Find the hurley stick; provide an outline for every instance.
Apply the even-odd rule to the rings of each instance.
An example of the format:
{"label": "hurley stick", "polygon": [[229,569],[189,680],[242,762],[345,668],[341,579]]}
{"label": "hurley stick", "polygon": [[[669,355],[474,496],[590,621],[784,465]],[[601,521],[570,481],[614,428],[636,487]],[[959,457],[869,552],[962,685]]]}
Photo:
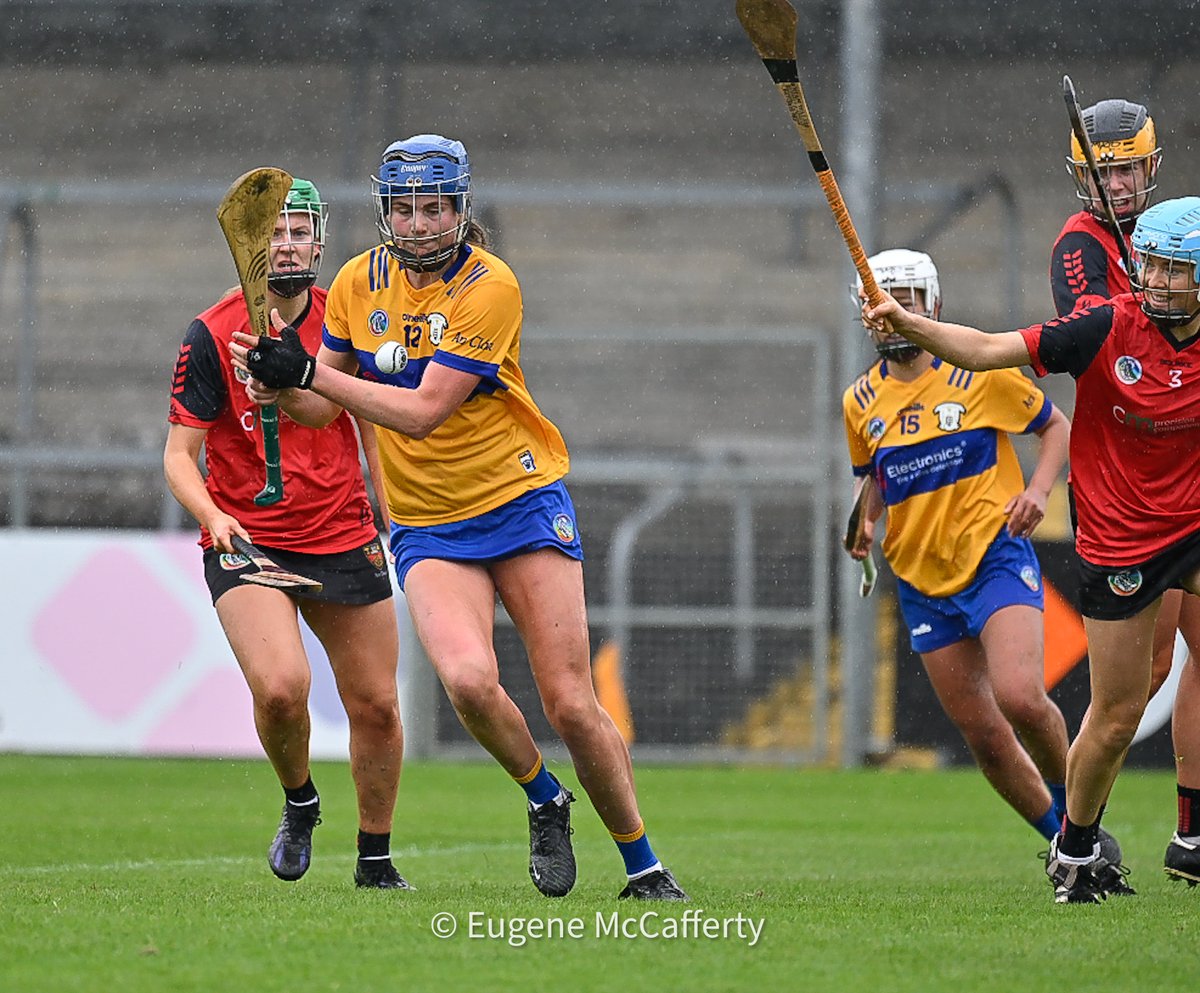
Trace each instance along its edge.
{"label": "hurley stick", "polygon": [[826,159],[805,100],[798,73],[796,53],[797,14],[787,0],[737,0],[736,8],[737,16],[785,101],[794,123],[804,143],[810,160],[859,276],[868,299],[873,306],[883,299],[832,171]]}
{"label": "hurley stick", "polygon": [[[251,331],[257,337],[271,333],[266,307],[270,244],[274,229],[292,184],[292,177],[281,169],[259,168],[247,173],[234,182],[218,206],[217,217],[232,254],[249,316]],[[266,506],[279,502],[284,496],[279,437],[278,408],[273,404],[261,408],[260,417],[262,427],[266,473],[264,488],[253,500],[257,505]]]}

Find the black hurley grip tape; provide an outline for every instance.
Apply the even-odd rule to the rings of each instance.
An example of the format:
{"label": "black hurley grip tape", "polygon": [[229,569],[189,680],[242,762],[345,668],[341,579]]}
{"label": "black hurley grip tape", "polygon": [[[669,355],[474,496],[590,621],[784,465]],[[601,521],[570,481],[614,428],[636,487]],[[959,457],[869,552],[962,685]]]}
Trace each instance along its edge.
{"label": "black hurley grip tape", "polygon": [[830,168],[822,150],[808,153],[809,160],[814,169],[818,173],[828,171]]}
{"label": "black hurley grip tape", "polygon": [[762,59],[763,63],[775,83],[799,83],[797,63],[795,59]]}

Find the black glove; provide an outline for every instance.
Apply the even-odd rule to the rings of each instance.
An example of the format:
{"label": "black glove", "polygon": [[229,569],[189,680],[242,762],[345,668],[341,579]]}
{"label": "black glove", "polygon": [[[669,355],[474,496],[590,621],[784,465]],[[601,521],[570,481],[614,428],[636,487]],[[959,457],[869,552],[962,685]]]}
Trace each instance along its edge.
{"label": "black glove", "polygon": [[278,340],[264,335],[259,337],[257,346],[249,350],[247,357],[247,365],[252,376],[271,389],[310,388],[315,374],[316,360],[306,352],[295,329],[287,325]]}

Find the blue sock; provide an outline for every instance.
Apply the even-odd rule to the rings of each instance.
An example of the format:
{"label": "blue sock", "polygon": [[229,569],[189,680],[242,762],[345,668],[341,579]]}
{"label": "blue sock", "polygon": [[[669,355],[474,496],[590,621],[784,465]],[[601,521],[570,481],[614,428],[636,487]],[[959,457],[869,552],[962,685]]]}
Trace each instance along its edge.
{"label": "blue sock", "polygon": [[1052,804],[1042,817],[1029,823],[1049,841],[1059,832],[1061,825],[1061,817],[1057,811],[1055,803]]}
{"label": "blue sock", "polygon": [[561,787],[559,782],[548,772],[540,756],[532,771],[524,777],[515,779],[525,791],[530,802],[538,806],[553,801],[558,797]]}
{"label": "blue sock", "polygon": [[1046,781],[1046,785],[1051,795],[1056,813],[1060,821],[1062,817],[1066,815],[1066,801],[1065,784]]}
{"label": "blue sock", "polygon": [[631,835],[612,835],[624,862],[627,876],[634,877],[656,867],[659,863],[651,848],[643,826]]}

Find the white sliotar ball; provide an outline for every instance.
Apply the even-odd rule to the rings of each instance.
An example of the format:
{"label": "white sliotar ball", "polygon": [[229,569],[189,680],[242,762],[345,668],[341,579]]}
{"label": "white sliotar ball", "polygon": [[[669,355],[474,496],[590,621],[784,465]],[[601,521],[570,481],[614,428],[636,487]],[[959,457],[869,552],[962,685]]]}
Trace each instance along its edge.
{"label": "white sliotar ball", "polygon": [[408,354],[406,348],[398,342],[390,341],[382,344],[375,354],[375,363],[380,372],[386,374],[394,374],[403,370],[408,363]]}

